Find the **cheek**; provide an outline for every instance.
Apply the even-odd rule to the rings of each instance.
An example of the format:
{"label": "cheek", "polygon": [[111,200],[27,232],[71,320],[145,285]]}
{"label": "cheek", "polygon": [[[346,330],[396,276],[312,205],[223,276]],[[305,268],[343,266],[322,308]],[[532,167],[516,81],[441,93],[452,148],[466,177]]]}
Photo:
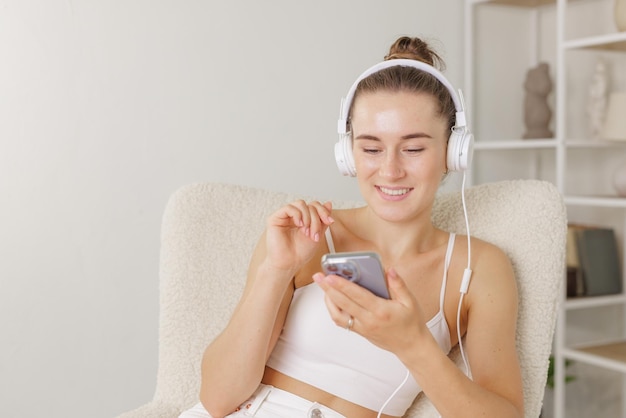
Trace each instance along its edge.
{"label": "cheek", "polygon": [[355,165],[357,169],[357,172],[368,171],[375,170],[379,168],[379,164],[376,159],[370,158],[365,158],[357,156],[355,156]]}

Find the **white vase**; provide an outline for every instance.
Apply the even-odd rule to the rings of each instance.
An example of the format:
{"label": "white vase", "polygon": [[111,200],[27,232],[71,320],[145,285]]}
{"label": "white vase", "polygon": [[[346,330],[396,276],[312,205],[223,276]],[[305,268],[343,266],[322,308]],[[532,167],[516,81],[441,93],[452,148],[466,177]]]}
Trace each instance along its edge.
{"label": "white vase", "polygon": [[626,0],[615,0],[614,15],[615,22],[617,27],[619,31],[626,31]]}

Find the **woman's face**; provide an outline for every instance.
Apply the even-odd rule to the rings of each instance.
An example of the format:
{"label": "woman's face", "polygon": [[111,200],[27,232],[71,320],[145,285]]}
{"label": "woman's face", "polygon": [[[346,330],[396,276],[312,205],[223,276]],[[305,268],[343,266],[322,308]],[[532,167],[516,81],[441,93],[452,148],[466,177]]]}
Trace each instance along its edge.
{"label": "woman's face", "polygon": [[378,91],[373,93],[363,93],[357,97],[353,106],[351,122],[353,139],[353,150],[358,181],[361,192],[368,205],[381,217],[390,221],[410,220],[425,213],[430,217],[430,209],[446,168],[446,156],[447,142],[450,132],[445,118],[438,114],[438,104],[433,96],[423,93]]}

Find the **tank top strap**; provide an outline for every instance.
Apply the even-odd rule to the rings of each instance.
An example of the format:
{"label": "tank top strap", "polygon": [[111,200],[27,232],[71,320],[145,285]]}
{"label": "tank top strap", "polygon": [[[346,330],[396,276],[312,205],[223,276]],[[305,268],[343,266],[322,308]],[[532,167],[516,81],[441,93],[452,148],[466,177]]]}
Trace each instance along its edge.
{"label": "tank top strap", "polygon": [[325,232],[325,235],[328,248],[330,253],[334,253],[336,252],[335,249],[331,231],[330,227],[328,227]]}
{"label": "tank top strap", "polygon": [[445,292],[446,288],[448,274],[448,269],[450,264],[451,258],[453,252],[455,240],[455,233],[450,233],[445,257],[444,262],[444,268],[441,288],[440,293],[440,310],[443,311],[444,305]]}

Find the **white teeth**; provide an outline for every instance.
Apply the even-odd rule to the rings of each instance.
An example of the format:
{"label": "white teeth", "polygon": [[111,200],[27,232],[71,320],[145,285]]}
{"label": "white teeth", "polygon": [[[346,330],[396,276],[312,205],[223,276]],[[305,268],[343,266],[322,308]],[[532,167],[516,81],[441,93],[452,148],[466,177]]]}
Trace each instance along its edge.
{"label": "white teeth", "polygon": [[409,188],[401,189],[389,189],[384,187],[380,187],[380,189],[383,193],[388,195],[395,196],[403,195],[409,192],[410,190]]}

